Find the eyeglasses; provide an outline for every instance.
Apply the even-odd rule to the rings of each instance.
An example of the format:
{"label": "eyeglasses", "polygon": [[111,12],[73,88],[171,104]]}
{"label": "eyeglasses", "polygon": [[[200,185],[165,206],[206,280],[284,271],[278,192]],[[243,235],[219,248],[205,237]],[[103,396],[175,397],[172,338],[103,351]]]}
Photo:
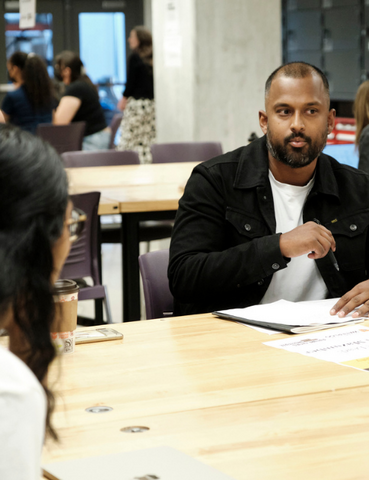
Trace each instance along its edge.
{"label": "eyeglasses", "polygon": [[71,219],[67,220],[67,224],[69,228],[70,238],[70,242],[73,243],[77,241],[80,237],[84,229],[85,223],[87,219],[87,215],[81,210],[77,208],[74,208],[71,213]]}

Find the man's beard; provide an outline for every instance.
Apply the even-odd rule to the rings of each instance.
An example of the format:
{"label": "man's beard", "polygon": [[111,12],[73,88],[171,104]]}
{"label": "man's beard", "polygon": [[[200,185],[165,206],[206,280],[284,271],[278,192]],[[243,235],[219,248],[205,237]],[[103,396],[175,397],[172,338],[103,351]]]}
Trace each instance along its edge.
{"label": "man's beard", "polygon": [[[282,163],[291,167],[292,168],[301,168],[309,165],[320,155],[326,144],[328,134],[328,130],[322,134],[321,139],[313,142],[311,138],[302,133],[297,134],[293,133],[289,136],[285,138],[283,144],[273,141],[268,125],[267,129],[266,140],[267,147],[270,153],[274,158]],[[291,146],[289,143],[292,139],[297,137],[304,140],[308,147],[306,152],[302,152],[306,147],[299,148]],[[289,145],[292,151],[288,151],[287,149]]]}

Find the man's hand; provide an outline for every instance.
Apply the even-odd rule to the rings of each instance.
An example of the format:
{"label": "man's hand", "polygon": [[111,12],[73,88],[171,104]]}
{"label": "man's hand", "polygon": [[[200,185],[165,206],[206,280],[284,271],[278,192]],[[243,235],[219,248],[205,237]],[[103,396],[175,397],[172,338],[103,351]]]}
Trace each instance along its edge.
{"label": "man's hand", "polygon": [[338,317],[344,317],[352,311],[357,307],[361,305],[359,309],[352,314],[353,318],[361,317],[369,312],[369,280],[362,282],[357,285],[343,296],[341,298],[334,306],[330,312],[331,316],[337,314]]}
{"label": "man's hand", "polygon": [[323,226],[313,222],[308,222],[280,236],[280,249],[283,256],[289,258],[297,257],[308,253],[309,258],[314,259],[323,258],[328,253],[331,248],[333,252],[336,250],[336,244],[333,236],[331,232]]}

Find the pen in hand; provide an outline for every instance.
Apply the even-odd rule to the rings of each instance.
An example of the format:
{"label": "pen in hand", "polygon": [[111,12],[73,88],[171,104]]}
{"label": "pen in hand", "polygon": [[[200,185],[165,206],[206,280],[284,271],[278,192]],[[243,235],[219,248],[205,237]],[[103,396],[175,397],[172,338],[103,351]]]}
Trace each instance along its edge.
{"label": "pen in hand", "polygon": [[[331,248],[330,249],[327,255],[329,259],[333,265],[336,269],[338,272],[339,270],[339,266],[336,258]],[[320,221],[318,219],[314,218],[314,222],[320,225],[321,225]]]}

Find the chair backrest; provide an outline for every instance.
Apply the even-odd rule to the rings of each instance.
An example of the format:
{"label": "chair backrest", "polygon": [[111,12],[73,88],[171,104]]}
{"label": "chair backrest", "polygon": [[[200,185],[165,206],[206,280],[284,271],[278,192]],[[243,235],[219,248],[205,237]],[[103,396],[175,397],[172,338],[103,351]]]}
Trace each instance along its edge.
{"label": "chair backrest", "polygon": [[169,260],[169,250],[160,250],[147,253],[139,256],[139,266],[142,278],[146,310],[146,319],[160,318],[166,316],[171,316],[173,313],[173,297],[169,289],[169,282],[167,276],[167,271]]}
{"label": "chair backrest", "polygon": [[109,148],[112,149],[115,147],[115,137],[118,129],[121,123],[123,117],[123,113],[118,113],[113,116],[113,117],[110,124],[111,134]]}
{"label": "chair backrest", "polygon": [[155,144],[151,145],[152,159],[153,163],[190,162],[201,162],[217,156],[223,154],[221,143],[217,142],[186,142],[182,143],[171,143]]}
{"label": "chair backrest", "polygon": [[67,168],[89,167],[100,166],[127,165],[134,164],[140,164],[138,153],[134,151],[99,150],[101,151],[87,151],[67,152],[62,154],[64,165]]}
{"label": "chair backrest", "polygon": [[48,142],[56,149],[59,154],[69,151],[73,151],[82,150],[82,145],[86,124],[86,122],[76,122],[66,125],[40,124],[37,127],[36,134],[44,140]]}
{"label": "chair backrest", "polygon": [[74,279],[86,277],[92,277],[94,285],[101,285],[98,264],[98,209],[100,197],[100,192],[87,192],[89,193],[78,194],[70,196],[74,206],[84,211],[88,217],[85,223],[85,228],[80,238],[72,246],[69,254],[62,270],[60,278]]}

